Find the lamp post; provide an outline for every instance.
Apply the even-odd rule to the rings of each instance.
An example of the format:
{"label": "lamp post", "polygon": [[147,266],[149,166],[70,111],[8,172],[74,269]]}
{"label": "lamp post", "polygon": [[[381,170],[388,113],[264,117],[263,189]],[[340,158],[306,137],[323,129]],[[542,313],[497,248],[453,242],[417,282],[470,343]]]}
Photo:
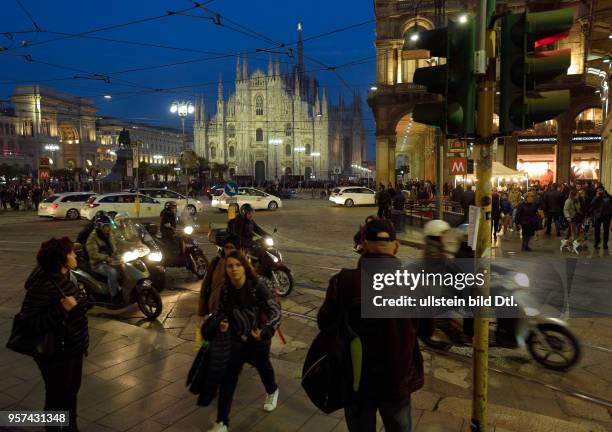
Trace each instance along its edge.
{"label": "lamp post", "polygon": [[[171,104],[170,112],[178,115],[181,120],[182,130],[182,134],[183,154],[185,154],[185,150],[187,150],[187,147],[185,137],[185,119],[188,114],[193,114],[195,110],[194,106],[191,102],[187,101],[176,101]],[[187,202],[188,202],[189,194],[189,177],[188,168],[189,167],[185,166],[186,193]]]}
{"label": "lamp post", "polygon": [[301,176],[301,168],[300,163],[301,157],[301,153],[303,153],[307,150],[306,149],[305,147],[295,147],[294,150],[295,153],[298,153],[298,176]]}
{"label": "lamp post", "polygon": [[59,145],[55,144],[48,144],[44,146],[44,148],[45,150],[50,152],[51,154],[51,159],[50,164],[53,164],[53,162],[55,159],[55,152],[60,150],[58,149],[60,149]]}
{"label": "lamp post", "polygon": [[272,139],[269,139],[268,143],[274,146],[275,150],[274,149],[275,161],[275,178],[278,179],[278,146],[282,144],[283,143],[282,139],[276,138]]}
{"label": "lamp post", "polygon": [[315,157],[317,157],[317,158],[321,156],[321,153],[319,152],[311,152],[313,168],[313,172],[315,179],[317,178],[316,174],[315,163]]}
{"label": "lamp post", "polygon": [[182,130],[183,145],[185,148],[185,119],[188,114],[193,114],[195,110],[194,106],[191,102],[187,101],[176,101],[171,104],[170,112],[178,115],[181,120]]}

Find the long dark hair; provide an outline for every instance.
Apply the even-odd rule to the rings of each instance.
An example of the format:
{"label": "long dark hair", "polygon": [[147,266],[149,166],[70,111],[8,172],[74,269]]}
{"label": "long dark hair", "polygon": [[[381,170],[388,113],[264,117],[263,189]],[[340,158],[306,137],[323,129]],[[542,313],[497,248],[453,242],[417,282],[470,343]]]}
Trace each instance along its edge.
{"label": "long dark hair", "polygon": [[229,257],[239,261],[245,270],[245,274],[246,278],[252,281],[257,281],[257,275],[253,267],[243,252],[239,250],[234,250],[228,254],[225,258],[225,264],[224,272],[227,277],[227,264]]}

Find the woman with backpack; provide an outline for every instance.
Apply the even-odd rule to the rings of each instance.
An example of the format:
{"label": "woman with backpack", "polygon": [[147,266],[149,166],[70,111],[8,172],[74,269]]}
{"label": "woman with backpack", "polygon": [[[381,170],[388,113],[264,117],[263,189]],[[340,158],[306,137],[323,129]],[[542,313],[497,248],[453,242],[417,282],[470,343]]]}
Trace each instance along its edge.
{"label": "woman with backpack", "polygon": [[281,314],[280,306],[265,284],[259,281],[253,268],[241,251],[233,251],[226,256],[224,264],[228,283],[222,288],[219,305],[219,310],[228,318],[220,322],[219,331],[224,332],[231,332],[231,349],[230,358],[219,388],[216,423],[208,432],[227,432],[232,401],[242,367],[246,363],[253,365],[257,370],[264,384],[267,395],[264,405],[264,411],[271,412],[276,408],[279,392],[270,358],[271,339],[279,326]]}

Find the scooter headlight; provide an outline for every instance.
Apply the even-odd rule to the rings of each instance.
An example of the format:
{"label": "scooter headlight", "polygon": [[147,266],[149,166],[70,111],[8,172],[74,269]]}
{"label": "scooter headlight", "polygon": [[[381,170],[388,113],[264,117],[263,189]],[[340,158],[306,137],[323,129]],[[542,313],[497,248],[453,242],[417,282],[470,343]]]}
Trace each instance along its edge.
{"label": "scooter headlight", "polygon": [[529,287],[529,277],[524,273],[518,273],[514,275],[514,280],[517,285],[524,288]]}
{"label": "scooter headlight", "polygon": [[148,255],[148,259],[153,262],[161,262],[162,260],[162,253],[158,251],[154,252],[152,252]]}
{"label": "scooter headlight", "polygon": [[266,239],[265,237],[265,242],[266,246],[271,247],[274,245],[274,242],[272,238],[268,237]]}
{"label": "scooter headlight", "polygon": [[123,253],[122,257],[122,261],[125,262],[129,262],[135,260],[139,258],[139,253],[136,251],[131,250],[124,253]]}
{"label": "scooter headlight", "polygon": [[185,226],[183,230],[184,233],[188,235],[190,235],[192,234],[194,230],[193,226]]}

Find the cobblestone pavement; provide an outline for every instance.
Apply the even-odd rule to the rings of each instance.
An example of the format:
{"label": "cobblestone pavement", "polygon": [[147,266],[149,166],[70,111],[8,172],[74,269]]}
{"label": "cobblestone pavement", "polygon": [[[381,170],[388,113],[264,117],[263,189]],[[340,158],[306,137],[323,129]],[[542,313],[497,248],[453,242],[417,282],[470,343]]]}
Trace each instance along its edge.
{"label": "cobblestone pavement", "polygon": [[[184,387],[185,376],[195,353],[193,339],[200,320],[196,313],[199,281],[181,269],[170,269],[168,274],[171,287],[163,293],[164,311],[157,321],[147,322],[136,308],[112,313],[98,308],[91,310],[92,350],[86,361],[83,384],[79,397],[80,431],[206,431],[215,419],[215,407],[196,407],[195,398]],[[318,200],[295,200],[276,213],[258,212],[255,218],[267,229],[278,228],[276,242],[296,280],[295,292],[281,301],[285,314],[282,325],[287,342],[283,345],[277,336],[273,341],[273,361],[280,387],[279,408],[270,415],[263,411],[264,390],[255,371],[249,367],[242,373],[233,409],[231,431],[346,431],[341,412],[326,416],[313,407],[299,386],[301,367],[308,345],[316,333],[314,318],[324,296],[329,277],[341,268],[354,266],[357,256],[351,252],[351,240],[357,225],[375,210],[371,208],[331,208],[326,202]],[[612,322],[608,319],[571,320],[572,328],[586,345],[580,365],[566,374],[548,371],[534,364],[524,351],[491,349],[491,367],[498,371],[490,374],[489,417],[494,431],[612,431],[609,406],[572,396],[568,390],[577,389],[607,400],[612,399],[610,366],[612,358]],[[471,388],[471,350],[462,348],[447,354],[425,352],[426,387],[412,396],[413,423],[415,431],[469,431]],[[41,240],[52,235],[75,235],[83,222],[41,221],[30,214],[19,214],[18,224],[4,213],[0,219],[0,340],[6,340],[11,321],[23,297],[23,281],[32,267],[36,250]],[[0,408],[38,409],[42,406],[43,392],[38,372],[33,362],[2,347],[0,355]],[[203,238],[209,223],[224,224],[226,215],[208,209],[201,221],[200,237],[208,255],[215,251]],[[419,248],[401,247],[403,259],[420,257]],[[512,250],[515,241],[509,235],[501,247]],[[409,236],[416,243],[420,237],[418,230],[409,228]]]}

